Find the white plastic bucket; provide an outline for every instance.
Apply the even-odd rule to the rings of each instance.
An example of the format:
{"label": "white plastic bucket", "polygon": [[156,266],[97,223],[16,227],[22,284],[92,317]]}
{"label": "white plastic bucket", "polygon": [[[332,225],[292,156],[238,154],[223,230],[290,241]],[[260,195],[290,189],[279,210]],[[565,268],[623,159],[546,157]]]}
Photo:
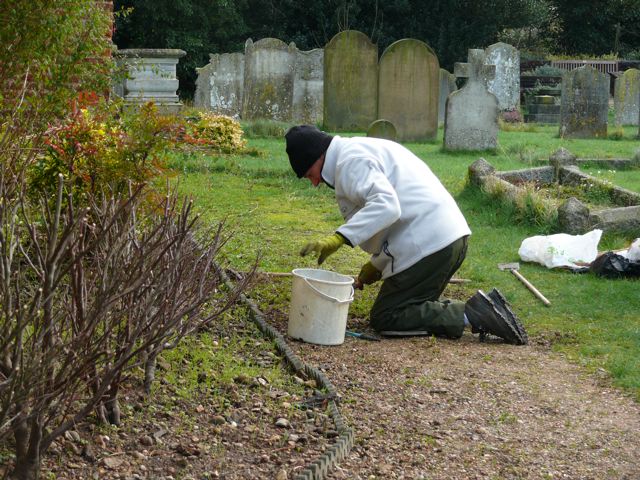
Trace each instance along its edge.
{"label": "white plastic bucket", "polygon": [[291,303],[289,312],[288,335],[295,339],[300,339],[306,342],[323,345],[338,345],[344,342],[347,319],[349,306],[354,297],[353,278],[348,276],[329,271],[317,269],[293,269],[293,273]]}

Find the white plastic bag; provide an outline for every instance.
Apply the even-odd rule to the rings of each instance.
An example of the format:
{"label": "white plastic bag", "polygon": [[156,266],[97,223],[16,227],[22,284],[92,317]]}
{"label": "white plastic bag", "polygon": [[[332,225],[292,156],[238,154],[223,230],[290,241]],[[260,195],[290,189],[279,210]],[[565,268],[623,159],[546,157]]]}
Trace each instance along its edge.
{"label": "white plastic bag", "polygon": [[635,262],[640,262],[640,238],[638,238],[633,241],[628,250],[618,253],[630,261]]}
{"label": "white plastic bag", "polygon": [[576,263],[590,263],[597,257],[598,251],[597,247],[602,234],[602,230],[596,229],[583,235],[555,234],[556,235],[530,237],[523,240],[518,252],[522,261],[540,263],[548,268],[563,267],[581,267]]}

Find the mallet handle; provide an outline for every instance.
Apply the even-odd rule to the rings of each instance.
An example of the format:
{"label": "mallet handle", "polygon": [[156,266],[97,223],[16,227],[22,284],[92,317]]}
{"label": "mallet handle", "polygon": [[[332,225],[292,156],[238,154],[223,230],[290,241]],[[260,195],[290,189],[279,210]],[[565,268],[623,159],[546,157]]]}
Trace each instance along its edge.
{"label": "mallet handle", "polygon": [[550,301],[535,287],[523,276],[515,269],[511,269],[511,271],[529,290],[547,306],[550,306]]}

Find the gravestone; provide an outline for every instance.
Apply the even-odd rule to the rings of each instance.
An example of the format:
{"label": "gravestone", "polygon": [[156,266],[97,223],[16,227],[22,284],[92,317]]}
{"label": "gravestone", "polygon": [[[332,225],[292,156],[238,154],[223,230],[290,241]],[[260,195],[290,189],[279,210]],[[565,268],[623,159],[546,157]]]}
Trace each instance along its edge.
{"label": "gravestone", "polygon": [[499,107],[497,97],[488,91],[483,79],[491,77],[495,67],[491,65],[486,65],[484,50],[471,48],[468,52],[468,63],[455,63],[454,70],[455,76],[469,78],[463,88],[451,93],[447,99],[446,106],[444,137],[444,148],[450,150],[476,150],[495,149],[497,145]]}
{"label": "gravestone", "polygon": [[194,98],[194,105],[198,108],[212,111],[218,114],[226,115],[237,119],[241,115],[244,84],[244,55],[240,53],[225,53],[223,54],[211,54],[209,64],[202,68],[197,68],[198,77],[196,83],[196,90]]}
{"label": "gravestone", "polygon": [[420,141],[433,139],[437,136],[438,121],[437,116],[439,81],[439,63],[434,51],[424,42],[414,39],[402,39],[389,46],[381,56],[379,64],[378,97],[378,117],[389,120],[396,127],[398,141]]}
{"label": "gravestone", "polygon": [[397,132],[395,127],[393,123],[387,120],[383,119],[379,119],[371,123],[367,130],[367,137],[371,137],[385,139],[395,141],[397,140]]}
{"label": "gravestone", "polygon": [[615,121],[616,125],[639,125],[640,107],[640,70],[633,68],[627,70],[619,77],[615,81],[614,95],[615,117]]}
{"label": "gravestone", "polygon": [[243,120],[268,119],[283,121],[290,121],[292,117],[292,97],[294,77],[295,54],[297,50],[294,43],[288,45],[278,39],[272,38],[265,38],[254,43],[250,38],[245,42],[245,62],[242,116]]}
{"label": "gravestone", "polygon": [[325,47],[324,58],[324,102],[323,115],[324,129],[329,130],[354,130],[365,131],[371,122],[377,118],[378,68],[378,55],[377,46],[371,42],[365,34],[352,30],[346,30],[335,35]]}
{"label": "gravestone", "polygon": [[127,76],[118,88],[122,94],[126,106],[138,106],[148,102],[154,102],[163,113],[176,113],[181,109],[182,105],[178,98],[177,91],[179,84],[176,74],[176,66],[180,58],[186,55],[185,51],[177,49],[124,49],[116,51],[114,55],[118,63],[126,68]]}
{"label": "gravestone", "polygon": [[292,99],[292,118],[296,123],[311,124],[315,124],[322,121],[323,107],[323,73],[324,53],[323,49],[316,49],[309,51],[296,51],[294,70],[294,77]]}
{"label": "gravestone", "polygon": [[607,137],[607,126],[609,91],[609,82],[608,75],[600,72],[588,65],[569,71],[563,75],[561,101],[560,137],[581,138]]}
{"label": "gravestone", "polygon": [[438,122],[443,124],[445,117],[445,113],[446,101],[449,94],[457,89],[457,87],[455,75],[440,67],[439,74],[439,94],[438,117]]}
{"label": "gravestone", "polygon": [[520,58],[519,51],[514,47],[505,43],[499,42],[488,47],[485,51],[485,65],[495,65],[495,75],[484,79],[486,83],[488,90],[497,97],[500,111],[508,111],[518,109],[520,104]]}

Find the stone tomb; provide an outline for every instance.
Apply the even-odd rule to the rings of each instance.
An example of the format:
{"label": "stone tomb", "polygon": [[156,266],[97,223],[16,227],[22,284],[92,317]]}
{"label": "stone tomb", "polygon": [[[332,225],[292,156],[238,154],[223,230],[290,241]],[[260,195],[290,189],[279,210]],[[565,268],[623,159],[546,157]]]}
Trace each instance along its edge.
{"label": "stone tomb", "polygon": [[499,42],[488,47],[485,51],[485,65],[495,65],[495,76],[484,78],[488,91],[494,94],[498,100],[500,111],[507,111],[518,110],[520,103],[520,58],[519,51],[514,47],[505,43]]}
{"label": "stone tomb", "polygon": [[639,125],[640,109],[640,70],[633,68],[627,70],[619,77],[615,81],[614,97],[615,115],[615,121],[616,125]]}
{"label": "stone tomb", "polygon": [[378,117],[392,122],[396,129],[398,141],[422,141],[434,139],[437,134],[438,122],[437,118],[439,79],[439,65],[437,57],[433,50],[424,42],[414,39],[402,39],[391,44],[382,54],[379,64],[378,97]]}
{"label": "stone tomb", "polygon": [[245,42],[245,57],[244,88],[242,108],[242,116],[243,120],[270,119],[280,121],[289,121],[292,117],[292,96],[294,77],[295,55],[296,48],[294,42],[288,45],[279,39],[271,38],[265,38],[254,43],[250,38]]}
{"label": "stone tomb", "polygon": [[116,93],[124,97],[125,105],[136,106],[149,102],[154,102],[163,113],[176,113],[181,109],[182,105],[178,98],[177,91],[179,84],[176,74],[176,67],[180,58],[186,55],[185,51],[177,49],[125,49],[116,51],[114,55],[118,64],[126,67],[127,75],[121,85],[115,85]]}
{"label": "stone tomb", "polygon": [[486,65],[484,50],[478,49],[470,49],[468,53],[469,63],[455,63],[454,70],[456,77],[464,77],[468,79],[464,87],[451,93],[447,99],[444,134],[444,148],[448,150],[476,150],[495,149],[497,145],[499,105],[496,96],[489,92],[486,87],[483,79],[490,78],[495,70],[494,65]]}
{"label": "stone tomb", "polygon": [[444,69],[440,68],[439,73],[439,93],[438,116],[438,120],[439,124],[444,123],[446,106],[446,101],[449,94],[457,89],[456,76]]}
{"label": "stone tomb", "polygon": [[582,138],[607,137],[607,131],[609,90],[609,79],[607,74],[600,72],[589,65],[569,71],[563,75],[562,87],[560,128],[559,133],[561,137],[572,138]]}
{"label": "stone tomb", "polygon": [[[604,231],[612,231],[640,235],[640,194],[605,182],[581,171],[578,166],[581,161],[565,149],[561,148],[550,156],[549,166],[518,170],[499,172],[482,158],[473,163],[469,168],[470,181],[474,184],[481,186],[485,192],[501,192],[502,196],[518,205],[518,199],[528,195],[539,195],[539,193],[526,190],[522,185],[528,183],[534,184],[538,186],[569,185],[579,188],[597,188],[602,192],[606,192],[612,207],[590,207],[573,196],[564,201],[538,197],[537,204],[545,206],[546,211],[557,211],[559,231],[570,234],[583,234],[598,227]],[[640,168],[640,159],[636,158],[627,162],[627,168]]]}
{"label": "stone tomb", "polygon": [[198,74],[194,103],[196,107],[213,111],[218,114],[239,118],[242,107],[244,84],[244,53],[226,53],[224,54],[211,54],[209,63],[205,67],[196,69]]}
{"label": "stone tomb", "polygon": [[324,56],[324,101],[323,118],[324,128],[331,131],[348,130],[366,131],[370,123],[377,119],[378,69],[378,49],[365,34],[352,30],[346,30],[335,35],[325,47]]}

